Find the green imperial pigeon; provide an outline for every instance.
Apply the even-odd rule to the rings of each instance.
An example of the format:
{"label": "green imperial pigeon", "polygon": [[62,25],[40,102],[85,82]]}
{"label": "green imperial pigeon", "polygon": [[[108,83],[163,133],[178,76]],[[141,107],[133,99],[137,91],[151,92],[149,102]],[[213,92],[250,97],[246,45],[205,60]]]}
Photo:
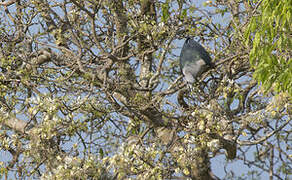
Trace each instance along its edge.
{"label": "green imperial pigeon", "polygon": [[181,51],[180,58],[180,67],[185,79],[189,84],[193,84],[198,76],[200,76],[208,67],[212,67],[215,65],[211,62],[211,58],[207,51],[197,42],[192,39],[188,37],[185,42]]}

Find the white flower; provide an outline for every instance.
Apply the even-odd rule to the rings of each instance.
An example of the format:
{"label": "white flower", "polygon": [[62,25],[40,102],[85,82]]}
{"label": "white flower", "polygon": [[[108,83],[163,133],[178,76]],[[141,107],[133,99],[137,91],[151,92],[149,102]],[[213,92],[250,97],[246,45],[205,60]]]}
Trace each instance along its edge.
{"label": "white flower", "polygon": [[219,148],[219,140],[218,139],[215,139],[211,140],[211,141],[207,143],[207,145],[210,149],[215,150]]}

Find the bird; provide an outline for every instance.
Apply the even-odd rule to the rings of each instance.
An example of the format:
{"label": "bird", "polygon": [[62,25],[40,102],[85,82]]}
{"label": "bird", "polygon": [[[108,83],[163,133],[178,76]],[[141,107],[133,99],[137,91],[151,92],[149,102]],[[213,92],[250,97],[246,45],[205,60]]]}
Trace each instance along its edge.
{"label": "bird", "polygon": [[201,45],[190,37],[187,37],[182,48],[180,55],[180,68],[181,72],[184,76],[184,77],[188,84],[193,84],[196,80],[196,78],[202,74],[205,70],[209,68],[214,67],[214,65],[211,58],[209,54],[202,45]]}

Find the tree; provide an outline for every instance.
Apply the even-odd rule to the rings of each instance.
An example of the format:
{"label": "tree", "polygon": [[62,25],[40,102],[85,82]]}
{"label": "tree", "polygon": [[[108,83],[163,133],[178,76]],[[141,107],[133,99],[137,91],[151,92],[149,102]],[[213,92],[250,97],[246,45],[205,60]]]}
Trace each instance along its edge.
{"label": "tree", "polygon": [[[0,92],[1,150],[7,156],[2,158],[0,174],[4,177],[55,179],[125,179],[129,178],[142,179],[217,179],[218,174],[213,174],[211,160],[226,152],[226,166],[233,161],[240,161],[255,169],[241,176],[231,170],[225,174],[225,178],[248,178],[268,174],[270,178],[286,179],[291,173],[291,144],[291,96],[286,91],[286,85],[275,95],[273,88],[264,92],[260,83],[253,79],[254,72],[261,73],[253,63],[255,43],[250,43],[260,35],[253,36],[257,28],[252,28],[255,17],[266,16],[261,10],[266,4],[261,1],[226,1],[206,2],[205,7],[186,1],[157,1],[151,0],[131,1],[80,1],[76,0],[56,1],[39,0],[33,1],[10,0],[0,3],[2,19],[0,23],[1,46],[0,63]],[[188,36],[196,36],[212,55],[216,67],[204,73],[192,89],[188,89],[179,71],[177,47],[181,47],[180,40]],[[288,55],[292,51],[287,49]],[[277,82],[279,88],[282,84]]]}
{"label": "tree", "polygon": [[252,17],[245,34],[247,46],[251,41],[253,45],[250,54],[250,60],[255,69],[254,77],[263,83],[264,88],[268,90],[272,87],[275,92],[287,92],[292,96],[292,82],[288,79],[292,79],[292,72],[291,49],[292,44],[291,39],[291,16],[292,8],[288,0],[280,1],[268,1],[266,0],[258,2],[264,4],[259,7],[261,10],[261,15]]}

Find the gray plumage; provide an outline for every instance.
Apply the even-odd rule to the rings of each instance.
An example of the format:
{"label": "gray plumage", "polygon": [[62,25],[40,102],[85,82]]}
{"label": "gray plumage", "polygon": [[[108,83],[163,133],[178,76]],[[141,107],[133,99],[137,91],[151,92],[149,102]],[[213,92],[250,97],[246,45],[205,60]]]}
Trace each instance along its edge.
{"label": "gray plumage", "polygon": [[211,63],[212,60],[208,52],[198,43],[192,39],[191,38],[187,38],[185,42],[181,51],[180,58],[180,65],[181,71],[183,74],[187,82],[191,84],[195,82],[196,78],[197,77],[201,75],[208,67],[212,67],[214,66],[212,62]]}

